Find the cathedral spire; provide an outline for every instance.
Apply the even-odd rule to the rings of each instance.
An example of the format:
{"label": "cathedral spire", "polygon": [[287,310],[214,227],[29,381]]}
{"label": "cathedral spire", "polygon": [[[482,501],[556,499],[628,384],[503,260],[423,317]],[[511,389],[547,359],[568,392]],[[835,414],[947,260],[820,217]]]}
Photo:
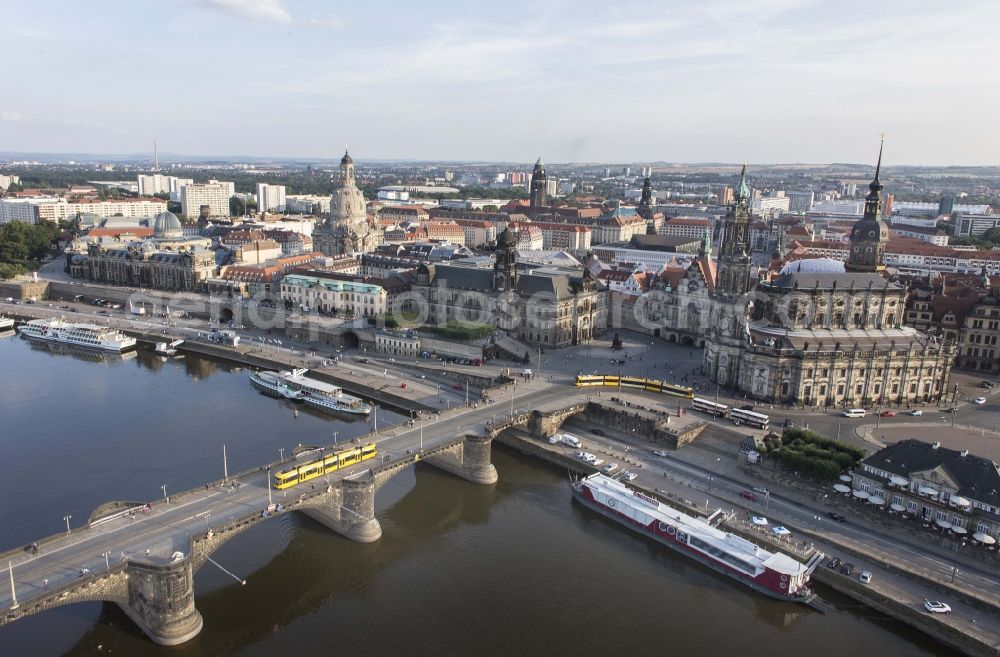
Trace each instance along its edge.
{"label": "cathedral spire", "polygon": [[746,162],[744,162],[742,169],[739,183],[735,195],[736,200],[745,202],[750,200],[750,190],[746,180]]}
{"label": "cathedral spire", "polygon": [[881,219],[882,204],[880,192],[883,188],[879,178],[884,141],[884,137],[880,147],[874,178],[869,186],[870,191],[865,199],[863,218],[855,223],[850,236],[850,251],[845,267],[848,272],[877,272],[884,269],[884,256],[886,243],[888,239],[888,226]]}

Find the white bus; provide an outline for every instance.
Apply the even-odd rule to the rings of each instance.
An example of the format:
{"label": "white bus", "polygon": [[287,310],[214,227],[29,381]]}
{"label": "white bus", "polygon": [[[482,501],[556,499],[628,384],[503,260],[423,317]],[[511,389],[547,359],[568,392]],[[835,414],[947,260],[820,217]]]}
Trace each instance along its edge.
{"label": "white bus", "polygon": [[759,429],[767,429],[769,425],[769,416],[752,411],[733,408],[730,412],[729,417],[737,426],[744,425],[749,425]]}
{"label": "white bus", "polygon": [[691,407],[696,410],[718,417],[725,417],[729,411],[729,407],[727,405],[721,404],[700,398],[694,398],[692,401]]}

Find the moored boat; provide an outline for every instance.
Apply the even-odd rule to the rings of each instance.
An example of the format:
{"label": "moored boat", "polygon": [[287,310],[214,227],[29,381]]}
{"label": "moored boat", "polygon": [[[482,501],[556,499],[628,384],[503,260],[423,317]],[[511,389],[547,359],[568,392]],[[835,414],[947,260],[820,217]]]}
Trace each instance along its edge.
{"label": "moored boat", "polygon": [[67,322],[59,317],[52,319],[35,319],[22,324],[18,329],[21,335],[26,338],[107,351],[121,352],[135,347],[136,340],[113,328],[94,324]]}
{"label": "moored boat", "polygon": [[690,516],[620,482],[598,473],[572,483],[573,496],[585,506],[710,567],[764,594],[781,600],[810,603],[816,596],[807,586],[811,573],[824,556],[817,552],[804,564],[784,554],[766,550],[737,535],[721,530],[703,519]]}
{"label": "moored boat", "polygon": [[267,371],[255,372],[251,371],[249,375],[249,379],[253,387],[266,394],[295,401],[301,400],[306,396],[302,392],[291,388],[287,385],[283,376],[289,372],[277,372]]}
{"label": "moored boat", "polygon": [[13,319],[0,315],[0,331],[4,331],[9,330],[13,328],[15,323]]}

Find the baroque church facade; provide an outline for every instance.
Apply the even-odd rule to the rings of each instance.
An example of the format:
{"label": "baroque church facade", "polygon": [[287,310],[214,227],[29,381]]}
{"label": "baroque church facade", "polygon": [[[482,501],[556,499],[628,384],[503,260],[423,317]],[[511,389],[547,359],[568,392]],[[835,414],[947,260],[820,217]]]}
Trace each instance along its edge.
{"label": "baroque church facade", "polygon": [[522,263],[517,260],[516,238],[508,227],[498,236],[496,250],[490,267],[474,259],[420,265],[411,290],[417,298],[414,306],[423,309],[422,324],[445,326],[452,321],[471,325],[491,325],[528,345],[544,348],[558,348],[587,342],[602,333],[607,321],[607,291],[586,267],[572,268]]}
{"label": "baroque church facade", "polygon": [[382,232],[376,223],[368,217],[366,200],[356,183],[354,162],[346,151],[340,162],[339,184],[331,198],[331,205],[329,217],[314,228],[313,235],[314,248],[324,254],[331,256],[374,251],[383,241]]}
{"label": "baroque church facade", "polygon": [[864,215],[852,229],[850,256],[844,265],[826,260],[821,266],[807,261],[791,262],[778,274],[752,284],[749,237],[750,195],[745,168],[724,221],[719,258],[713,261],[707,239],[699,255],[677,283],[653,292],[636,310],[638,324],[654,335],[704,348],[702,371],[711,381],[728,390],[762,401],[833,407],[880,406],[939,401],[948,393],[955,346],[903,325],[908,289],[884,276],[884,253],[889,230],[881,217],[880,151],[876,172],[866,197]]}

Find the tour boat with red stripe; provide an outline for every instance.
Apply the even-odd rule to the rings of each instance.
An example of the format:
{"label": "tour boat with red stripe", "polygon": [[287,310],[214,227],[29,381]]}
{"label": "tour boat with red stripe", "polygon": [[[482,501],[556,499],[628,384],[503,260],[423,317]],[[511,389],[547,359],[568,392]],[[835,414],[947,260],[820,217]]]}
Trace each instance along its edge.
{"label": "tour boat with red stripe", "polygon": [[768,551],[741,537],[716,527],[702,518],[694,517],[673,508],[645,493],[630,488],[621,482],[598,473],[572,483],[573,496],[587,507],[747,585],[756,591],[781,600],[812,603],[816,596],[807,586],[811,573],[825,556],[817,551],[806,565],[782,553]]}

